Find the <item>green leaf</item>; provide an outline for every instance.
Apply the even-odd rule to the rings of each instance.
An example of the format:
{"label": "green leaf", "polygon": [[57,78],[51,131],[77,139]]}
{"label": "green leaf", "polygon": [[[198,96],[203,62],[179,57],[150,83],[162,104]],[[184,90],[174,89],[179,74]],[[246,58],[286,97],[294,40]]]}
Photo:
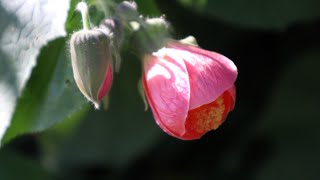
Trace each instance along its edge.
{"label": "green leaf", "polygon": [[128,55],[123,58],[127,62],[124,62],[119,74],[115,74],[114,80],[110,94],[110,105],[107,111],[100,110],[98,111],[92,109],[83,122],[67,142],[65,142],[65,147],[62,148],[59,156],[55,158],[58,162],[58,167],[64,167],[80,166],[94,163],[99,164],[110,165],[116,168],[123,168],[142,154],[158,141],[160,135],[167,136],[156,124],[150,112],[145,112],[143,101],[139,95],[137,84],[141,75],[140,62],[131,56]]}
{"label": "green leaf", "polygon": [[84,116],[88,113],[88,106],[86,106],[86,107],[75,113],[70,117],[69,117],[65,120],[42,133],[38,137],[42,152],[44,152],[41,157],[42,163],[43,164],[48,167],[55,168],[57,167],[55,167],[57,160],[57,154],[62,145],[70,139],[70,135],[72,135],[82,121]]}
{"label": "green leaf", "polygon": [[320,77],[317,73],[320,63],[319,59],[320,57],[319,49],[313,49],[303,53],[296,53],[290,61],[291,66],[287,70],[283,72],[283,76],[278,78],[278,82],[266,107],[266,111],[262,115],[262,122],[259,129],[265,136],[270,137],[269,141],[273,143],[272,152],[272,156],[269,156],[268,161],[258,174],[259,179],[313,179],[319,175],[319,170],[318,165],[320,161],[320,155],[319,157],[320,147],[319,141],[320,133],[319,129],[320,123],[319,119]]}
{"label": "green leaf", "polygon": [[285,28],[289,25],[303,21],[308,21],[316,18],[320,16],[320,12],[318,7],[320,6],[320,1],[316,0],[267,0],[269,1],[261,0],[247,0],[243,1],[235,0],[179,0],[180,3],[185,6],[198,13],[211,16],[213,18],[218,18],[229,23],[231,23],[247,27],[255,28],[276,29],[280,30]]}
{"label": "green leaf", "polygon": [[73,77],[70,59],[66,57],[65,46],[66,38],[62,38],[52,42],[46,47],[41,52],[38,65],[34,70],[26,88],[17,106],[11,125],[8,129],[4,137],[3,142],[4,143],[18,135],[20,135],[24,133],[37,132],[44,130],[82,110],[86,101],[85,99],[76,86]]}
{"label": "green leaf", "polygon": [[37,64],[36,60],[42,46],[46,45],[49,41],[66,35],[65,28],[64,26],[67,18],[67,13],[70,1],[68,0],[51,1],[47,0],[32,1],[28,0],[18,0],[14,1],[0,0],[0,64],[1,62],[0,71],[0,142],[8,127],[10,126],[12,117],[15,110],[17,100],[21,94],[24,87],[31,74],[32,69]]}

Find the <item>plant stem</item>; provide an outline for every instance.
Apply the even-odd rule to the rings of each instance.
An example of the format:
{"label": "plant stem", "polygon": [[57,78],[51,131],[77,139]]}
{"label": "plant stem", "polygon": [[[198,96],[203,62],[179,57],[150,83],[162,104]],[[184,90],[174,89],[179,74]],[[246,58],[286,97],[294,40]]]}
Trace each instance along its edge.
{"label": "plant stem", "polygon": [[90,20],[88,11],[88,7],[86,3],[82,1],[83,2],[78,3],[76,9],[77,10],[81,13],[83,25],[83,29],[87,30],[91,29]]}

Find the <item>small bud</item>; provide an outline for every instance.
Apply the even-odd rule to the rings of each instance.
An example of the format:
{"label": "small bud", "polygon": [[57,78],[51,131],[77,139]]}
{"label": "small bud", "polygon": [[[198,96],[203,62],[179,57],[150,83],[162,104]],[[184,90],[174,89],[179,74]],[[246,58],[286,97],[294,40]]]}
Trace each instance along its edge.
{"label": "small bud", "polygon": [[103,30],[109,37],[112,37],[113,42],[118,49],[121,45],[123,40],[123,26],[121,22],[118,18],[114,17],[110,17],[112,18],[108,18],[104,20],[103,20],[99,26],[99,29]]}
{"label": "small bud", "polygon": [[118,72],[119,72],[121,63],[120,51],[123,40],[123,26],[120,20],[116,17],[110,17],[112,18],[108,18],[102,21],[99,27],[107,36],[111,38],[112,43],[111,44],[112,53],[115,63],[115,71]]}
{"label": "small bud", "polygon": [[148,18],[145,20],[147,24],[153,27],[168,29],[169,27],[169,23],[163,18],[165,17],[161,17],[157,18]]}
{"label": "small bud", "polygon": [[140,51],[141,49],[142,53],[151,53],[164,46],[166,41],[170,36],[169,31],[169,25],[166,20],[162,17],[158,17],[160,18],[148,18],[144,19],[142,23],[140,23],[141,27],[137,30],[135,34],[135,38],[137,41],[137,45]]}
{"label": "small bud", "polygon": [[110,39],[102,30],[98,29],[94,29],[92,30],[82,30],[74,33],[71,38],[70,43],[71,58],[74,77],[77,85],[80,90],[84,95],[87,99],[94,103],[95,107],[98,109],[103,98],[106,95],[110,88],[112,83],[113,72],[112,67],[112,60],[110,44]]}
{"label": "small bud", "polygon": [[118,5],[114,13],[122,19],[128,21],[135,21],[138,17],[139,19],[139,13],[137,11],[137,4],[133,1],[124,1]]}

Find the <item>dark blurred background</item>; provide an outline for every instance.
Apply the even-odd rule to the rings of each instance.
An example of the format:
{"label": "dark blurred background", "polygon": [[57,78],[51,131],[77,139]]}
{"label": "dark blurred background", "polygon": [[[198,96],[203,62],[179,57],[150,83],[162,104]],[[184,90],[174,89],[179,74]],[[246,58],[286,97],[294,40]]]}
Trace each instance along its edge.
{"label": "dark blurred background", "polygon": [[[195,141],[182,141],[168,136],[155,124],[150,109],[144,113],[144,105],[137,91],[137,83],[141,74],[140,62],[129,54],[124,54],[121,70],[116,76],[110,95],[110,108],[106,111],[96,111],[90,106],[64,123],[73,125],[58,126],[42,133],[19,137],[7,144],[0,153],[0,179],[18,179],[22,173],[37,174],[31,177],[45,179],[169,179],[197,180],[202,179],[224,179],[228,180],[241,179],[263,180],[276,179],[304,179],[313,180],[320,179],[320,130],[319,106],[320,94],[320,16],[293,21],[280,27],[253,25],[239,23],[215,16],[210,16],[172,0],[156,0],[157,6],[170,22],[174,29],[174,37],[178,39],[190,35],[196,36],[200,46],[206,49],[218,52],[232,59],[239,69],[239,75],[236,82],[237,90],[237,101],[234,111],[230,113],[226,121],[218,130],[207,133],[202,139]],[[320,11],[320,2],[313,1],[315,7]],[[276,18],[278,11],[268,13]],[[255,11],[248,7],[249,15]],[[290,6],[290,1],[284,1]],[[259,15],[255,21],[259,22]],[[138,4],[143,4],[142,0]]]}

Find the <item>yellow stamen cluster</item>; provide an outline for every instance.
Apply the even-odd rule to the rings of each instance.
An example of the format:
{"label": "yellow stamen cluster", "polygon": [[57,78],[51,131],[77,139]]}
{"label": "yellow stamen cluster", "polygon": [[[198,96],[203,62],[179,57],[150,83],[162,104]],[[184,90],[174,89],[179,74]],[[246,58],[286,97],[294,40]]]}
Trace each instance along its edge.
{"label": "yellow stamen cluster", "polygon": [[225,108],[223,96],[221,96],[214,101],[208,104],[203,105],[195,109],[189,111],[188,116],[186,122],[186,128],[188,128],[188,130],[195,131],[198,133],[201,133],[216,129],[220,126],[223,120],[223,114],[225,110]]}

